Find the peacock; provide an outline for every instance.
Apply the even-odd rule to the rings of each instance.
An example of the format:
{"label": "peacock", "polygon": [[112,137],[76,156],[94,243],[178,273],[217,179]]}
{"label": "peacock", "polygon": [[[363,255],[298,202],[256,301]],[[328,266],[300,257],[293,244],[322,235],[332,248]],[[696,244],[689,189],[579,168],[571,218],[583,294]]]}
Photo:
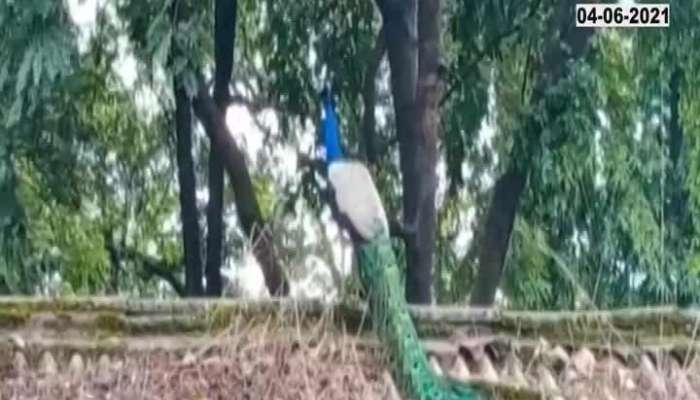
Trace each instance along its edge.
{"label": "peacock", "polygon": [[387,220],[378,191],[367,168],[359,161],[344,158],[340,138],[337,115],[330,87],[326,85],[322,93],[321,141],[325,154],[325,163],[330,202],[334,217],[341,227],[349,233],[356,251],[360,280],[367,294],[372,324],[391,361],[392,374],[400,389],[407,398],[418,400],[471,400],[484,398],[483,394],[473,387],[453,381],[449,381],[434,374],[430,366],[407,308],[399,270],[390,238]]}

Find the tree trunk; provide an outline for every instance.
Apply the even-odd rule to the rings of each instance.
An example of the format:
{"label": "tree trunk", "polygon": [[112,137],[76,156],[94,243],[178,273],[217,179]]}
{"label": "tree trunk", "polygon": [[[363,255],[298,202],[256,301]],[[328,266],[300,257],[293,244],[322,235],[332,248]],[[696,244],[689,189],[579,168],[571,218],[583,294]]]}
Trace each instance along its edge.
{"label": "tree trunk", "polygon": [[[478,272],[470,301],[472,305],[487,306],[492,304],[503,273],[503,267],[508,250],[513,226],[521,196],[524,191],[532,160],[539,151],[538,144],[542,128],[536,115],[528,115],[523,136],[529,142],[524,147],[526,154],[518,156],[511,154],[511,167],[497,179],[491,200],[481,232],[476,243],[478,259]],[[592,28],[577,28],[574,24],[575,0],[565,0],[561,2],[552,25],[554,32],[542,58],[543,61],[531,97],[531,103],[536,104],[544,100],[546,88],[558,83],[566,75],[566,64],[568,60],[574,60],[585,55],[593,32]],[[560,108],[552,112],[558,114],[564,111]],[[550,120],[556,115],[550,115]]]}
{"label": "tree trunk", "polygon": [[404,225],[408,228],[405,237],[407,268],[406,277],[406,298],[411,303],[430,303],[432,299],[431,289],[436,227],[435,193],[437,185],[436,169],[437,159],[437,131],[439,127],[438,104],[435,100],[441,92],[440,78],[438,73],[440,58],[440,0],[405,1],[386,0],[378,2],[383,18],[386,43],[391,72],[391,79],[400,156],[400,166],[402,177]]}
{"label": "tree trunk", "polygon": [[670,114],[668,123],[669,131],[668,148],[669,146],[669,162],[667,172],[667,184],[670,194],[670,198],[666,206],[665,214],[669,222],[673,222],[682,233],[684,222],[688,221],[685,217],[687,204],[687,192],[683,184],[684,177],[682,166],[681,158],[684,136],[680,112],[681,86],[684,74],[682,68],[678,67],[672,72],[669,84],[670,95],[669,100]]}
{"label": "tree trunk", "polygon": [[496,290],[501,279],[502,270],[508,249],[516,213],[521,195],[525,188],[527,174],[512,168],[499,178],[495,185],[490,205],[486,217],[480,245],[477,250],[479,265],[479,269],[471,296],[471,304],[475,306],[488,306],[494,302]]}
{"label": "tree trunk", "polygon": [[206,293],[208,296],[217,297],[222,295],[222,278],[221,271],[223,250],[222,249],[224,232],[223,215],[223,198],[224,178],[223,167],[216,151],[211,143],[209,158],[209,203],[207,209],[207,254],[205,274],[206,274]]}
{"label": "tree trunk", "polygon": [[214,97],[218,106],[224,108],[228,105],[230,94],[229,88],[233,71],[235,40],[237,17],[237,0],[216,0],[215,5],[215,66]]}
{"label": "tree trunk", "polygon": [[[206,291],[208,296],[222,296],[222,278],[221,274],[223,237],[224,233],[223,216],[223,199],[224,177],[223,166],[215,148],[215,143],[211,140],[209,158],[209,202],[207,210],[207,249],[206,272],[207,284]],[[214,97],[221,113],[225,114],[230,96],[229,87],[232,74],[234,46],[235,44],[237,0],[216,0],[215,7],[215,70]]]}
{"label": "tree trunk", "polygon": [[[200,239],[200,229],[198,221],[198,213],[196,203],[196,183],[192,150],[192,115],[191,102],[179,76],[174,76],[173,85],[175,103],[176,157],[177,164],[179,188],[180,213],[182,226],[183,248],[185,263],[185,296],[200,296],[204,295]],[[173,28],[177,30],[178,18],[183,12],[181,3],[176,2],[171,5],[171,16]],[[173,58],[181,52],[174,38],[172,42],[173,51],[170,58],[170,64]]]}
{"label": "tree trunk", "polygon": [[441,26],[440,22],[441,0],[421,0],[418,5],[418,35],[419,39],[418,74],[415,108],[415,121],[413,125],[413,143],[415,147],[415,158],[412,164],[413,174],[417,179],[417,183],[414,187],[416,191],[410,195],[417,197],[417,210],[414,216],[415,228],[408,238],[406,290],[407,300],[411,303],[430,303],[432,299],[433,266],[436,241],[436,205],[438,146],[438,136],[440,125],[440,114],[439,105],[443,92],[440,53]]}
{"label": "tree trunk", "polygon": [[175,77],[173,84],[175,88],[176,112],[175,120],[177,139],[177,162],[179,186],[179,196],[181,208],[181,215],[185,265],[185,291],[187,296],[199,296],[203,295],[202,268],[200,254],[200,232],[199,228],[195,192],[196,188],[192,150],[192,132],[191,103],[184,89]]}

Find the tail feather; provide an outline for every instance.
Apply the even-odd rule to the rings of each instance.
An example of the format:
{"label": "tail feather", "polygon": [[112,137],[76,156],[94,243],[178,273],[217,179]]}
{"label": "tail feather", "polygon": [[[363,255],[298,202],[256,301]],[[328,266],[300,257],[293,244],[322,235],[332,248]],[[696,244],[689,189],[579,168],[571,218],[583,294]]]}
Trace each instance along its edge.
{"label": "tail feather", "polygon": [[401,283],[400,274],[390,240],[386,237],[363,244],[358,251],[360,277],[369,297],[369,306],[373,326],[383,344],[386,346],[391,361],[394,378],[405,395],[409,398],[417,400],[476,400],[485,397],[470,385],[461,385],[446,381],[433,373],[419,339],[414,325],[408,311]]}

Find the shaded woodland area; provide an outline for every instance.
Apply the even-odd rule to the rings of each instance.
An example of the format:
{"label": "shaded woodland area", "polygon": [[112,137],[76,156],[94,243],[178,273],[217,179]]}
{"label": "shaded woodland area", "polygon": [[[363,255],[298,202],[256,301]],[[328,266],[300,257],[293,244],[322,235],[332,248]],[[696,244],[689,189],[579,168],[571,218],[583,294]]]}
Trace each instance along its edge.
{"label": "shaded woodland area", "polygon": [[219,297],[236,281],[225,272],[258,267],[269,296],[355,295],[348,244],[332,223],[323,193],[325,184],[315,151],[320,89],[325,82],[333,83],[346,151],[369,166],[382,197],[405,273],[406,297],[412,303],[466,303],[528,309],[565,309],[696,303],[700,294],[700,244],[696,236],[700,221],[700,97],[696,91],[700,1],[673,2],[670,28],[592,30],[574,27],[574,0],[391,0],[207,1],[178,0],[0,1],[0,92],[0,294],[119,294],[138,297]]}

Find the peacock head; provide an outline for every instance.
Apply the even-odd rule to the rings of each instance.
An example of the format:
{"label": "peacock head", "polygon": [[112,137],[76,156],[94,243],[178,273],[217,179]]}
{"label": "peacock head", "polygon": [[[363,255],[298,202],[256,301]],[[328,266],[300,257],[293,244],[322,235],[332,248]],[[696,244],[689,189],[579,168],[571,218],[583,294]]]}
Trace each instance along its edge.
{"label": "peacock head", "polygon": [[325,160],[327,164],[342,158],[342,150],[340,142],[340,137],[337,117],[330,87],[326,85],[322,93],[322,108],[321,131],[321,138],[323,146],[325,150]]}

